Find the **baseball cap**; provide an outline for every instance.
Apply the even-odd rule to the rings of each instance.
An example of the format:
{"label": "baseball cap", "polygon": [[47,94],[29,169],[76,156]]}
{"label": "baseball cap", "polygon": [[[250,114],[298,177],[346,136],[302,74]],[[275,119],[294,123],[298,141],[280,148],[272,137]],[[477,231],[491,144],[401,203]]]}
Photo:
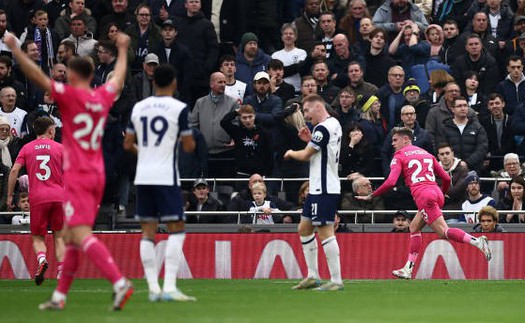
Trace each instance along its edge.
{"label": "baseball cap", "polygon": [[167,27],[171,27],[176,28],[176,25],[174,21],[170,19],[166,19],[162,24],[161,26],[162,28]]}
{"label": "baseball cap", "polygon": [[195,180],[193,184],[193,188],[198,187],[196,186],[203,185],[208,186],[208,185],[207,181],[203,178],[199,178]]}
{"label": "baseball cap", "polygon": [[477,173],[476,171],[469,171],[466,178],[465,177],[464,184],[466,185],[470,184],[472,182],[480,182],[480,178]]}
{"label": "baseball cap", "polygon": [[408,213],[406,210],[399,210],[394,214],[394,218],[400,217],[409,218]]}
{"label": "baseball cap", "polygon": [[263,71],[259,72],[257,72],[254,77],[253,81],[257,81],[262,79],[266,79],[266,80],[270,81],[270,77],[269,74]]}
{"label": "baseball cap", "polygon": [[148,64],[152,63],[159,64],[159,59],[157,55],[153,53],[148,53],[150,54],[147,54],[144,60],[144,63]]}

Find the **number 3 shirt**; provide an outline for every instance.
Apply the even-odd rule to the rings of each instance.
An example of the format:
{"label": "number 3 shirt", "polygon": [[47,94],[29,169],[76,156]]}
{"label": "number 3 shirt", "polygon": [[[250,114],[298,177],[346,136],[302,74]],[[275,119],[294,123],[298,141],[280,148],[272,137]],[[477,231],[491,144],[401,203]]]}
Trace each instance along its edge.
{"label": "number 3 shirt", "polygon": [[104,175],[104,164],[102,152],[100,148],[105,126],[107,116],[114,100],[116,91],[113,86],[107,83],[95,89],[87,89],[77,88],[58,82],[52,81],[52,95],[60,111],[63,124],[62,133],[62,141],[65,147],[64,162],[64,173],[86,173]]}
{"label": "number 3 shirt", "polygon": [[138,157],[135,181],[135,185],[156,185],[169,186],[176,185],[180,186],[180,182],[177,164],[177,144],[179,140],[179,136],[191,136],[192,132],[188,127],[188,113],[186,104],[169,96],[152,96],[137,103],[133,108],[129,124],[126,133],[135,134],[137,141]]}
{"label": "number 3 shirt", "polygon": [[435,175],[438,175],[442,180],[442,191],[446,193],[450,185],[450,178],[437,161],[435,157],[422,148],[412,145],[408,145],[395,153],[390,165],[391,170],[389,176],[385,181],[372,195],[377,196],[381,195],[391,188],[394,187],[401,173],[403,174],[406,184],[410,189],[413,196],[417,196],[425,187],[433,186],[437,186]]}
{"label": "number 3 shirt", "polygon": [[29,182],[29,199],[32,207],[42,203],[57,202],[63,202],[64,198],[64,187],[62,177],[63,173],[62,169],[63,155],[63,146],[51,139],[44,138],[34,140],[25,145],[20,151],[15,163],[25,167],[28,174]]}

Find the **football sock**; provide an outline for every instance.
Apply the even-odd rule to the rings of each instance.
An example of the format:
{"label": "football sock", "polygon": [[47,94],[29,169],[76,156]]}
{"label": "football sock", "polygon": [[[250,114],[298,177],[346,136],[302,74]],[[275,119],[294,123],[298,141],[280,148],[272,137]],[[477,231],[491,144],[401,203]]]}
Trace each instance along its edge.
{"label": "football sock", "polygon": [[101,272],[110,282],[114,284],[123,277],[116,265],[106,246],[101,242],[93,235],[88,235],[82,242],[82,249],[89,259]]}
{"label": "football sock", "polygon": [[61,262],[57,262],[57,279],[60,279],[63,269],[63,265],[64,263],[63,261]]}
{"label": "football sock", "polygon": [[469,243],[477,247],[478,245],[478,239],[475,238],[469,234],[468,234],[462,230],[457,228],[449,228],[445,229],[445,236],[450,240],[462,243]]}
{"label": "football sock", "polygon": [[[64,300],[67,294],[74,279],[74,276],[77,270],[79,265],[79,261],[80,251],[76,246],[70,244],[66,246],[66,250],[63,263],[61,277],[59,278],[57,287],[52,297],[52,301],[57,301]],[[63,296],[63,298],[55,298],[55,293],[57,293]]]}
{"label": "football sock", "polygon": [[335,235],[322,241],[322,245],[325,253],[329,269],[331,276],[331,281],[336,284],[342,284],[341,272],[340,265],[340,252],[338,244]]}
{"label": "football sock", "polygon": [[303,252],[308,271],[307,277],[319,279],[318,266],[318,246],[317,241],[314,234],[312,234],[308,236],[299,236],[302,244]]}
{"label": "football sock", "polygon": [[176,278],[182,257],[183,246],[186,234],[183,230],[179,232],[174,232],[169,234],[168,240],[166,245],[165,254],[165,268],[163,290],[165,292],[172,292],[176,290]]}
{"label": "football sock", "polygon": [[39,264],[40,264],[44,261],[46,260],[46,253],[44,252],[38,252],[36,256]]}
{"label": "football sock", "polygon": [[410,233],[409,251],[408,256],[408,261],[412,263],[415,263],[418,257],[418,255],[422,245],[422,239],[421,232]]}
{"label": "football sock", "polygon": [[155,245],[153,240],[143,238],[140,243],[140,256],[148,285],[150,291],[156,293],[160,293],[161,291],[158,280],[158,271],[156,262],[155,251]]}

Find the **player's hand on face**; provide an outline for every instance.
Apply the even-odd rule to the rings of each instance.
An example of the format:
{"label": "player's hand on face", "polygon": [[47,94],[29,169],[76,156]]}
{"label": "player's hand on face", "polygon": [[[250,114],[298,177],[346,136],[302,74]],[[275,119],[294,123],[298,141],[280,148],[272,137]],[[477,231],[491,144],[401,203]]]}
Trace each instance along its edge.
{"label": "player's hand on face", "polygon": [[16,37],[12,34],[6,31],[3,37],[3,42],[11,49],[15,47],[16,47]]}
{"label": "player's hand on face", "polygon": [[307,128],[309,127],[302,127],[299,131],[298,135],[301,140],[305,142],[309,142],[310,141],[312,136],[310,130]]}

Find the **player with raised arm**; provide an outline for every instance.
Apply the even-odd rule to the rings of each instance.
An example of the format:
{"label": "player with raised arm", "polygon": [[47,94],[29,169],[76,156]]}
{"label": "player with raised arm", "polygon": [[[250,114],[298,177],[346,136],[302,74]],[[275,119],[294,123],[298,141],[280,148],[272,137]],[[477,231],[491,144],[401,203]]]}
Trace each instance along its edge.
{"label": "player with raised arm", "polygon": [[[450,178],[432,154],[419,147],[412,145],[413,135],[412,130],[403,127],[393,128],[392,145],[395,151],[390,166],[391,170],[389,176],[381,186],[370,195],[355,198],[362,199],[370,199],[374,196],[381,195],[393,187],[402,173],[419,210],[410,224],[410,238],[408,259],[404,267],[392,272],[395,277],[406,279],[411,279],[412,271],[422,245],[421,229],[427,224],[442,238],[462,243],[468,243],[480,249],[484,254],[487,261],[491,260],[491,251],[489,247],[487,238],[483,236],[476,238],[458,228],[449,228],[443,217],[441,209],[444,203],[444,196],[443,192],[447,192],[451,182]],[[440,177],[442,181],[441,190],[436,182],[436,175]]]}
{"label": "player with raised arm", "polygon": [[[340,182],[338,176],[338,163],[342,133],[341,127],[337,119],[330,116],[325,107],[324,100],[318,95],[312,95],[303,99],[303,109],[305,119],[315,125],[311,133],[307,127],[303,127],[299,133],[300,138],[309,144],[303,149],[298,151],[288,150],[284,156],[285,160],[290,158],[302,161],[310,161],[309,178],[309,192],[305,202],[298,230],[308,271],[307,277],[291,289],[297,290],[314,288],[321,291],[333,291],[342,290],[344,286],[341,276],[339,247],[334,232],[334,221],[340,197]],[[330,281],[320,286],[318,268],[318,248],[314,230],[316,226],[318,228],[318,232],[326,257],[331,277]]]}
{"label": "player with raised arm", "polygon": [[[142,239],[140,243],[140,255],[149,289],[149,300],[153,302],[161,300],[170,301],[196,301],[195,297],[185,295],[176,286],[176,278],[183,254],[182,251],[185,238],[184,223],[185,219],[177,161],[177,146],[180,141],[185,152],[194,151],[195,145],[191,130],[188,126],[188,111],[186,104],[173,98],[177,85],[175,77],[176,71],[171,65],[165,64],[160,66],[155,70],[153,80],[155,91],[155,95],[138,102],[133,108],[129,124],[124,141],[124,149],[138,154],[138,158],[135,181],[137,189],[137,199],[136,218],[140,221],[142,230]],[[157,230],[158,222],[166,222],[169,234],[165,250],[165,270],[163,287],[162,292],[158,280],[158,267],[155,256],[155,234]]]}
{"label": "player with raised arm", "polygon": [[26,77],[44,91],[51,93],[61,113],[63,122],[64,166],[65,199],[64,208],[66,222],[65,231],[66,250],[62,275],[50,300],[39,305],[40,310],[59,310],[64,308],[67,295],[79,265],[80,251],[84,252],[87,257],[113,285],[114,293],[113,310],[121,310],[133,292],[133,287],[130,281],[124,278],[114,261],[106,246],[93,235],[92,229],[102,197],[105,185],[104,163],[101,148],[101,142],[107,117],[116,95],[120,93],[123,86],[127,67],[127,50],[129,46],[130,37],[122,33],[118,34],[116,40],[118,54],[114,70],[114,77],[98,88],[92,89],[90,84],[94,74],[92,64],[86,57],[76,57],[69,60],[67,70],[68,84],[53,81],[24,53],[16,45],[15,36],[5,32],[4,42],[11,50]]}
{"label": "player with raised arm", "polygon": [[46,256],[47,249],[45,242],[48,226],[53,233],[55,248],[55,256],[57,263],[58,278],[61,276],[65,247],[62,235],[62,231],[64,224],[64,215],[62,206],[64,198],[63,169],[63,146],[54,140],[56,124],[50,117],[38,117],[32,125],[38,138],[26,144],[21,149],[9,174],[8,183],[7,204],[10,209],[14,208],[13,201],[15,187],[20,170],[25,166],[29,180],[29,197],[31,205],[31,216],[30,227],[34,251],[37,257],[38,265],[35,277],[35,285],[41,285],[44,281],[46,272],[49,266]]}

